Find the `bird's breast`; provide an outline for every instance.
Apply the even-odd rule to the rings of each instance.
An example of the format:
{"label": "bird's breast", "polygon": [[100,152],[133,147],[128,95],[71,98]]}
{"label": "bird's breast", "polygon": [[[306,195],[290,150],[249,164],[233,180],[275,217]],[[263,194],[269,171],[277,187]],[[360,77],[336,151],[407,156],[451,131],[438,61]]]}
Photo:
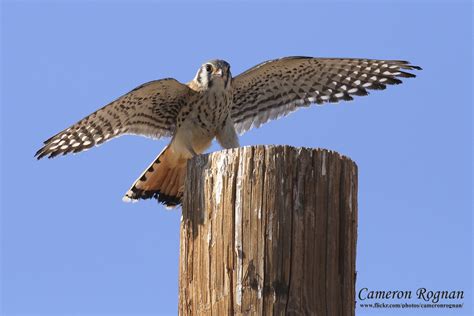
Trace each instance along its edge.
{"label": "bird's breast", "polygon": [[183,109],[178,117],[178,127],[186,121],[189,127],[189,122],[204,133],[213,137],[218,129],[219,130],[224,123],[229,114],[232,97],[230,92],[224,90],[222,91],[212,91],[201,94],[189,102],[188,106]]}

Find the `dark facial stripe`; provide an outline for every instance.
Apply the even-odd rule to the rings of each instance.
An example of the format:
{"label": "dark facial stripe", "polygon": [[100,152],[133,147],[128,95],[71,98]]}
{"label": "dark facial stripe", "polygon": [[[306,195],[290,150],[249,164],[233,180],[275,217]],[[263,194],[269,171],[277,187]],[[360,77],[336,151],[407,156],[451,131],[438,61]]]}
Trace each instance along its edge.
{"label": "dark facial stripe", "polygon": [[208,87],[209,89],[212,85],[211,72],[207,72],[207,79],[208,83]]}
{"label": "dark facial stripe", "polygon": [[228,87],[229,82],[230,84],[231,78],[231,73],[229,69],[228,68],[225,78],[225,86],[226,90]]}

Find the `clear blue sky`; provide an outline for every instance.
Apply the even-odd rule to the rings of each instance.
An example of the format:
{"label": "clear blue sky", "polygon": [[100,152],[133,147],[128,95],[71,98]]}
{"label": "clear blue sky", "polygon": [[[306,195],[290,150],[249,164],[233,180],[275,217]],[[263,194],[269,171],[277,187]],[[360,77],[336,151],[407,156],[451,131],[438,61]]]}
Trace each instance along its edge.
{"label": "clear blue sky", "polygon": [[174,77],[183,82],[190,80],[202,62],[216,57],[228,60],[235,75],[264,60],[291,55],[406,59],[424,68],[416,79],[406,80],[404,84],[346,103],[306,109],[247,133],[241,139],[241,145],[272,144],[329,148],[351,157],[359,166],[359,233],[357,255],[357,290],[364,287],[376,290],[416,290],[419,286],[435,290],[465,290],[463,310],[356,310],[358,315],[472,315],[472,6],[470,1],[436,1],[304,3],[229,3],[179,4],[129,0],[116,3],[109,1],[76,1],[66,4],[55,1],[3,1],[1,11],[1,277],[0,315],[176,315],[180,210],[169,212],[151,200],[129,205],[120,201],[123,193],[168,141],[126,136],[84,153],[50,160],[37,161],[32,157],[44,140],[141,83],[165,77]]}

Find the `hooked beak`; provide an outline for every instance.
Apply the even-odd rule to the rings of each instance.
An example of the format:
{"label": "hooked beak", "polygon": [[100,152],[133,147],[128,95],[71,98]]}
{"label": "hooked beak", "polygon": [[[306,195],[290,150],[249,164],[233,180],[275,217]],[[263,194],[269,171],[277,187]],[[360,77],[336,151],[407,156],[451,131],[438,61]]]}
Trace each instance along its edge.
{"label": "hooked beak", "polygon": [[218,69],[214,71],[214,75],[222,77],[223,76],[223,72],[222,69],[218,68],[220,69]]}

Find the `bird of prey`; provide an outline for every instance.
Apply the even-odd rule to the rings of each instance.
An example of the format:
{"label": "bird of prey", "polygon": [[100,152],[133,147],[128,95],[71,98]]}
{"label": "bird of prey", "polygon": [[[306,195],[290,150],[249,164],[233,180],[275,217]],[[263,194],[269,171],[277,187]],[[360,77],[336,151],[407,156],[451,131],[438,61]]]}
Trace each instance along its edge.
{"label": "bird of prey", "polygon": [[187,160],[205,151],[215,137],[223,148],[239,147],[238,135],[269,121],[286,115],[302,107],[329,102],[350,101],[355,96],[368,95],[368,89],[383,90],[387,86],[403,82],[398,77],[416,77],[409,71],[422,69],[406,61],[340,58],[286,57],[261,63],[232,78],[229,64],[222,60],[212,60],[203,64],[198,70],[193,80],[185,84],[169,78],[148,82],[136,88],[45,141],[43,147],[34,155],[38,158],[77,153],[98,145],[123,134],[132,134],[156,138],[171,137],[171,141],[135,182],[124,196],[125,201],[154,198],[169,207],[179,205],[182,198]]}

